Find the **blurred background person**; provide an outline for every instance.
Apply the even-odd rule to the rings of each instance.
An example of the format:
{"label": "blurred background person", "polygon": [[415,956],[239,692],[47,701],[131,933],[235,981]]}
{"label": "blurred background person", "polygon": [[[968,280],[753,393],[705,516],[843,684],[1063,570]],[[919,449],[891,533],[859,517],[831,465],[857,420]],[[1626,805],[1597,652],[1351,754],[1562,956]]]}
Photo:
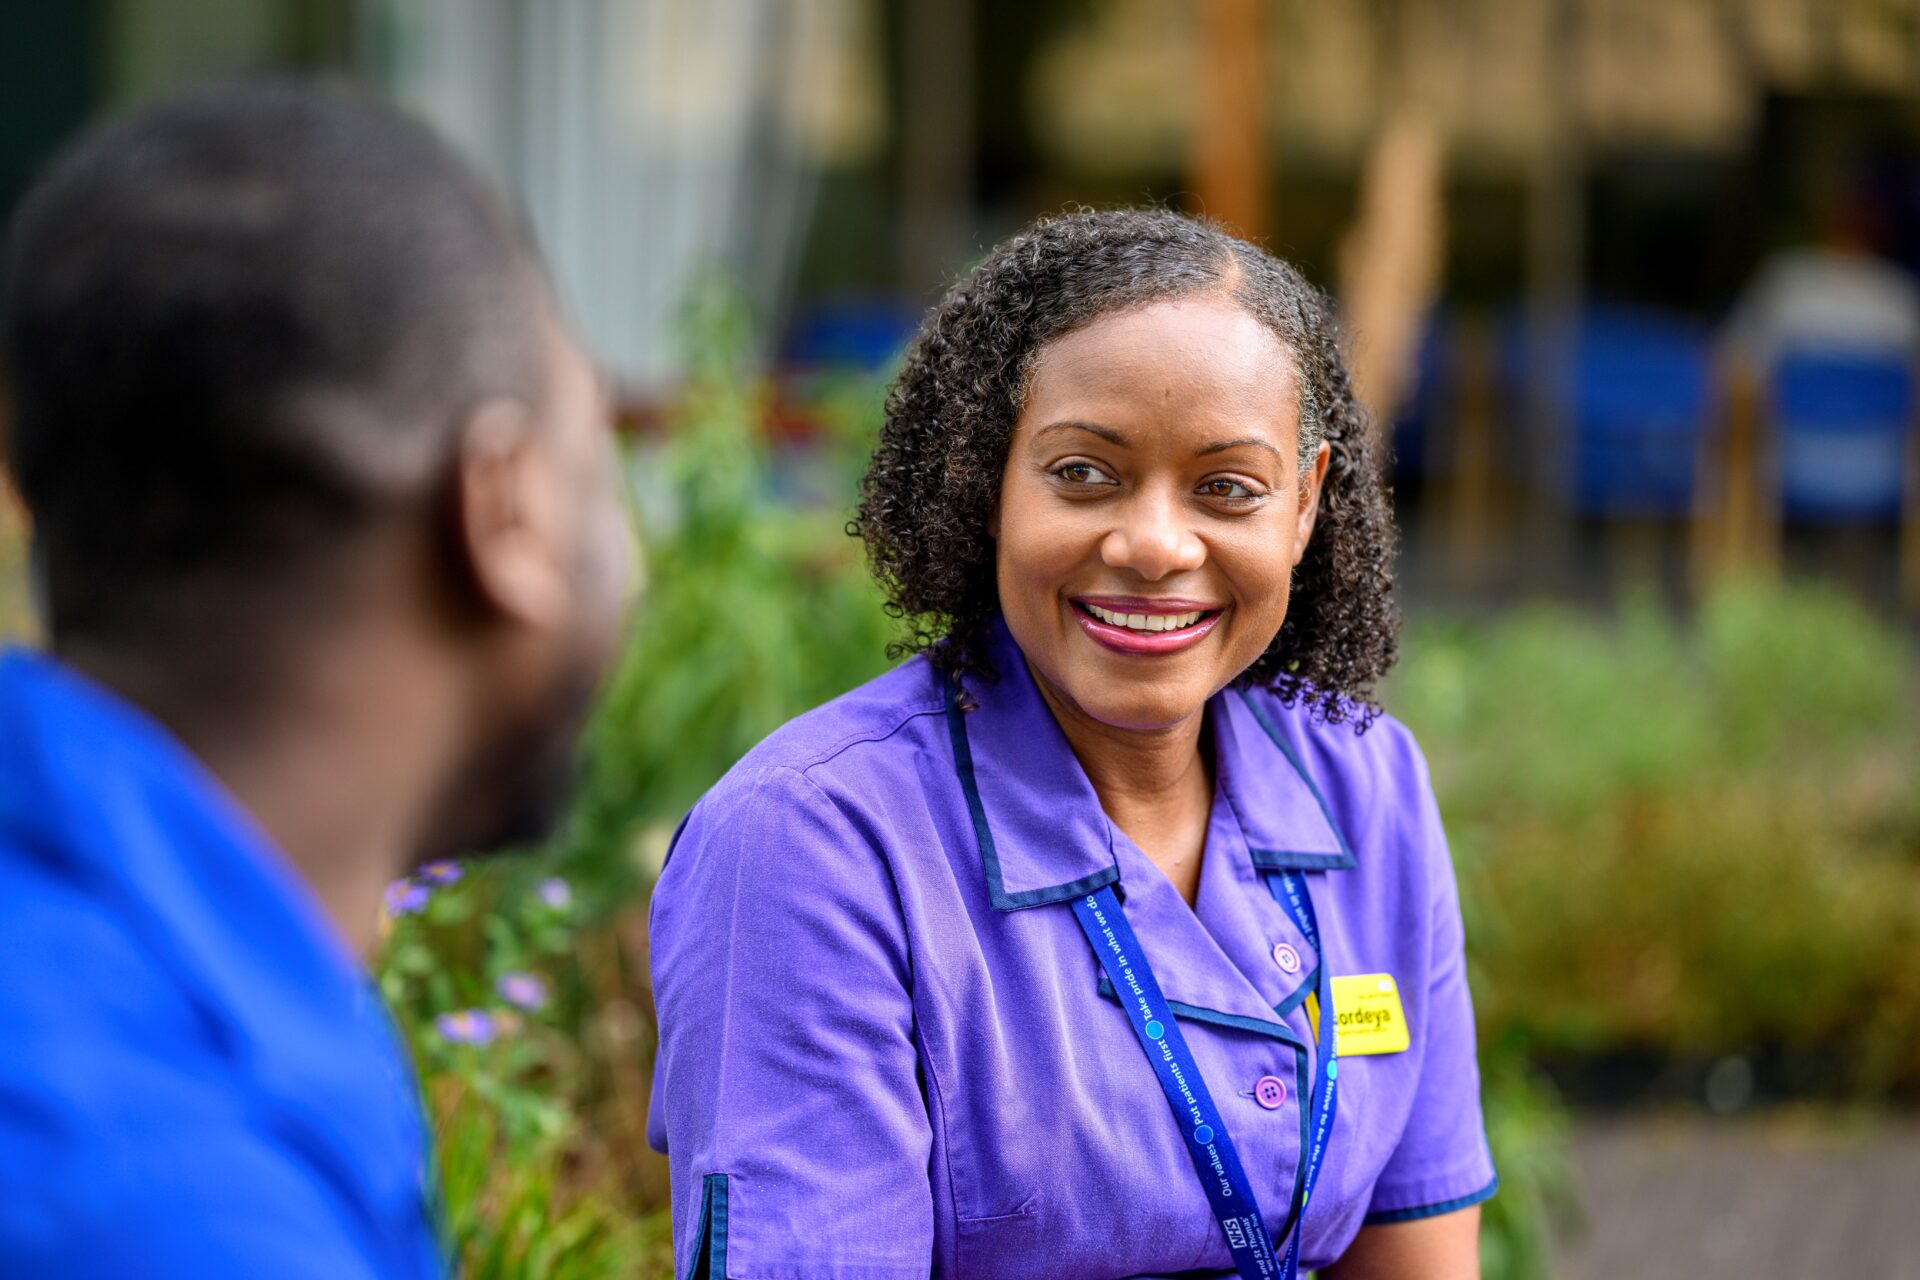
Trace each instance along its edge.
{"label": "blurred background person", "polygon": [[352,91],[278,79],[173,97],[101,127],[65,153],[25,197],[8,231],[0,314],[11,406],[8,460],[34,528],[48,651],[0,656],[0,923],[11,956],[0,996],[0,1263],[7,1277],[144,1276],[428,1277],[443,1273],[416,1090],[366,975],[388,886],[427,861],[540,834],[558,812],[582,716],[617,637],[632,548],[608,459],[607,412],[595,374],[562,322],[532,247],[496,195],[425,128]]}
{"label": "blurred background person", "polygon": [[1752,367],[1765,368],[1794,351],[1903,359],[1920,350],[1920,282],[1883,253],[1873,211],[1863,195],[1850,195],[1833,201],[1820,213],[1816,240],[1769,253],[1741,292],[1725,323],[1725,341]]}

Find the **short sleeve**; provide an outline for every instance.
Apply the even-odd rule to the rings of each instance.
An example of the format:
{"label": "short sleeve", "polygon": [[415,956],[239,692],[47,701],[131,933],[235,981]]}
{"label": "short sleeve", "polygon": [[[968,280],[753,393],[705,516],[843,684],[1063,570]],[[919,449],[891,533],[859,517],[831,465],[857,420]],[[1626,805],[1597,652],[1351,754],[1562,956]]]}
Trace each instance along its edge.
{"label": "short sleeve", "polygon": [[796,1280],[889,1280],[928,1275],[932,1257],[931,1126],[918,1072],[907,936],[894,883],[875,839],[857,830],[839,806],[803,774],[782,767],[731,774],[693,811],[675,844],[652,900],[651,950],[660,1035],[649,1136],[671,1161],[677,1275]]}
{"label": "short sleeve", "polygon": [[1429,888],[1431,919],[1425,1046],[1410,1119],[1375,1186],[1365,1221],[1368,1225],[1415,1220],[1464,1209],[1491,1197],[1498,1185],[1483,1122],[1471,999],[1466,976],[1463,929],[1456,881],[1443,830],[1424,765],[1420,762],[1420,819],[1417,837]]}

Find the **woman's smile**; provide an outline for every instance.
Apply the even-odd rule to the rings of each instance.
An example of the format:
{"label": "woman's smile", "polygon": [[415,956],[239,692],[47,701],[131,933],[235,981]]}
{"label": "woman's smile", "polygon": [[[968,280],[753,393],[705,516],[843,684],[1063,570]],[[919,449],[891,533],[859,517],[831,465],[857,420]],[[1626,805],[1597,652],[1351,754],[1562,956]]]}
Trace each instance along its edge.
{"label": "woman's smile", "polygon": [[1224,612],[1220,607],[1185,599],[1103,595],[1071,598],[1070,602],[1076,621],[1087,636],[1109,649],[1125,654],[1164,655],[1185,650],[1201,642],[1212,631]]}

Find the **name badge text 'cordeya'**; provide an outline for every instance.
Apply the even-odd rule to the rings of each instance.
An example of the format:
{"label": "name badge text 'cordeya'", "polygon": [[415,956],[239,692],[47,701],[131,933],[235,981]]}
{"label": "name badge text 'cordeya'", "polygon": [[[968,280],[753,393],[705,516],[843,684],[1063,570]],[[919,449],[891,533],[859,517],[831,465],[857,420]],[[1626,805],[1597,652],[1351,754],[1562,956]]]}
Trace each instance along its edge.
{"label": "name badge text 'cordeya'", "polygon": [[1384,973],[1332,978],[1333,1002],[1336,1012],[1336,1051],[1341,1057],[1391,1054],[1405,1051],[1410,1045],[1410,1032],[1395,979]]}

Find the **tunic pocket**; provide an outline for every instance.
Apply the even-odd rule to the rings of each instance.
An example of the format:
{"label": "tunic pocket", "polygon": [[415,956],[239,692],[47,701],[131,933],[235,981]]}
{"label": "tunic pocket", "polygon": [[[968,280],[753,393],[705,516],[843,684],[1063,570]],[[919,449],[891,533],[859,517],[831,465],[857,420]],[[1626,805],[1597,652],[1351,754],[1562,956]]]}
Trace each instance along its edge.
{"label": "tunic pocket", "polygon": [[1010,1280],[1014,1277],[1044,1274],[1033,1269],[1040,1216],[1036,1196],[1030,1194],[1010,1213],[983,1217],[957,1218],[957,1261],[959,1276]]}

